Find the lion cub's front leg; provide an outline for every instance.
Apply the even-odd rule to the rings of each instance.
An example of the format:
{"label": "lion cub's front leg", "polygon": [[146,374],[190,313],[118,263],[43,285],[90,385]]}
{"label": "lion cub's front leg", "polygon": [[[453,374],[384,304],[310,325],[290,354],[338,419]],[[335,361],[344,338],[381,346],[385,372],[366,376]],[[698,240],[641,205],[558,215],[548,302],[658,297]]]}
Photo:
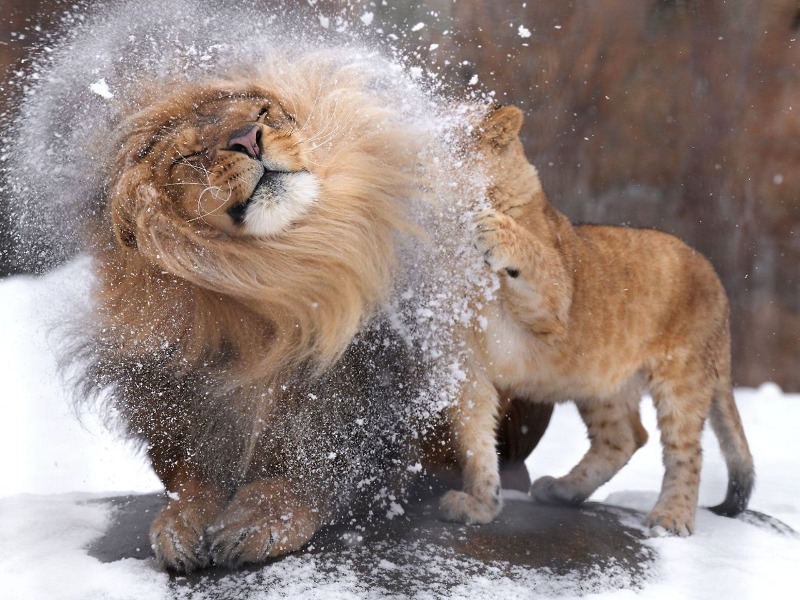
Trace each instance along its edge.
{"label": "lion cub's front leg", "polygon": [[487,265],[495,272],[503,272],[514,280],[520,276],[525,253],[525,249],[521,247],[520,238],[518,227],[514,219],[498,211],[489,209],[481,212],[474,219],[474,240],[475,246],[482,254]]}
{"label": "lion cub's front leg", "polygon": [[496,390],[490,382],[481,377],[473,377],[466,385],[457,404],[450,408],[448,415],[457,455],[462,469],[463,491],[450,490],[440,499],[440,508],[446,520],[474,524],[490,523],[500,512],[502,508],[500,486],[499,465],[496,447],[496,428],[499,400]]}

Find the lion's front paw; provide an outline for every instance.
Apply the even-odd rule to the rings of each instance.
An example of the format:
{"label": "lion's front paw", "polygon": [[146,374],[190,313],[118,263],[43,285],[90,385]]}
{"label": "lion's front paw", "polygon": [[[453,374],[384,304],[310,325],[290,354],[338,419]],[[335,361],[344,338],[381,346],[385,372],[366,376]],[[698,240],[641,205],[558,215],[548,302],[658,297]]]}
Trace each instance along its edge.
{"label": "lion's front paw", "polygon": [[219,513],[219,505],[209,500],[195,497],[192,501],[172,500],[162,509],[151,524],[149,537],[157,561],[169,570],[181,573],[186,573],[207,566],[209,559],[204,532],[207,525]]}
{"label": "lion's front paw", "polygon": [[672,508],[660,505],[656,505],[647,518],[647,524],[649,528],[649,534],[654,537],[659,537],[667,535],[676,535],[682,537],[686,537],[692,535],[694,528],[694,510],[685,508]]}
{"label": "lion's front paw", "polygon": [[516,223],[512,218],[500,212],[493,210],[487,210],[478,214],[473,221],[475,247],[483,256],[485,262],[494,272],[503,272],[513,279],[520,275],[521,264],[516,255],[517,242]]}
{"label": "lion's front paw", "polygon": [[320,516],[296,495],[286,489],[281,480],[265,480],[255,482],[240,489],[214,525],[208,529],[211,538],[210,555],[214,564],[233,567],[246,563],[257,563],[298,550],[308,542],[320,526]]}
{"label": "lion's front paw", "polygon": [[439,505],[445,520],[470,524],[485,524],[491,522],[500,512],[502,508],[502,499],[498,496],[483,500],[462,491],[451,490],[441,497]]}
{"label": "lion's front paw", "polygon": [[534,501],[540,504],[553,505],[577,505],[582,503],[585,499],[585,495],[580,492],[576,487],[563,479],[557,479],[549,476],[545,476],[534,481],[530,488],[529,494]]}

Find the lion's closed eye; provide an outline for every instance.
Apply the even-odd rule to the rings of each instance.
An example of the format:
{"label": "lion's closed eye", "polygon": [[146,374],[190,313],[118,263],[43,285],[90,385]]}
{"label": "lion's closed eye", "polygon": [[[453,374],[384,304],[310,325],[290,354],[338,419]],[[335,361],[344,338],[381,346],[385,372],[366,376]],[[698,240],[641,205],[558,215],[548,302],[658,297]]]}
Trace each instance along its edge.
{"label": "lion's closed eye", "polygon": [[295,118],[285,110],[278,104],[274,103],[270,103],[262,106],[256,117],[255,121],[264,124],[273,129],[279,129],[284,126],[295,122]]}
{"label": "lion's closed eye", "polygon": [[256,118],[256,121],[260,121],[264,120],[264,118],[269,116],[269,110],[270,110],[269,106],[264,106],[259,112]]}
{"label": "lion's closed eye", "polygon": [[178,152],[172,162],[173,165],[188,162],[186,161],[198,160],[204,158],[207,153],[206,149],[199,149],[201,150],[186,152]]}

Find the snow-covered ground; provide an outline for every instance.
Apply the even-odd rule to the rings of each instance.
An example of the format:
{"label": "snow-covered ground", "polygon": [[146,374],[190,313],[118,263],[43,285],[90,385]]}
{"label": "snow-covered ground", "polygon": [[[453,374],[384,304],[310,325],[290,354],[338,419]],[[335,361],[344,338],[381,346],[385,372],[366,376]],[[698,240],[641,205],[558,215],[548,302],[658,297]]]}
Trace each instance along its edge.
{"label": "snow-covered ground", "polygon": [[[0,281],[0,355],[3,411],[0,420],[0,597],[12,600],[130,598],[144,600],[176,597],[175,589],[168,587],[169,578],[148,561],[130,559],[104,564],[86,554],[85,547],[104,532],[112,517],[104,505],[85,502],[93,498],[158,490],[160,485],[140,455],[102,428],[94,416],[86,416],[81,425],[67,403],[57,373],[48,330],[59,313],[85,301],[86,262],[78,260],[44,277],[17,277]],[[796,571],[800,562],[800,539],[764,528],[699,511],[696,534],[690,539],[661,538],[648,541],[659,555],[651,578],[643,589],[599,592],[588,597],[603,599],[691,599],[786,598],[796,593]],[[756,461],[758,480],[750,508],[769,514],[800,531],[800,396],[784,394],[774,385],[766,384],[756,390],[738,389],[737,399]],[[646,400],[642,403],[643,417],[652,439],[617,477],[598,491],[593,499],[646,511],[655,503],[662,473],[653,409]],[[290,559],[270,568],[278,585],[267,588],[258,597],[376,598],[375,592],[356,587],[346,572],[333,579],[315,574],[313,560]],[[565,473],[587,448],[583,428],[572,405],[560,405],[540,446],[528,461],[533,476]],[[707,432],[700,502],[706,506],[721,500],[725,489],[725,470],[713,435]],[[503,577],[490,582],[480,577],[452,589],[452,597],[530,598],[540,596]]]}

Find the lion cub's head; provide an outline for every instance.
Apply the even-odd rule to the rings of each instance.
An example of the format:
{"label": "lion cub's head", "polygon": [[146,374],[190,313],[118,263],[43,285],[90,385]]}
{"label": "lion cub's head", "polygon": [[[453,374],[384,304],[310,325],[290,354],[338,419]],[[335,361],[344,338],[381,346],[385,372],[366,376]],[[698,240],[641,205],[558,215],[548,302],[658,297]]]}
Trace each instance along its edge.
{"label": "lion cub's head", "polygon": [[490,178],[487,194],[494,208],[517,218],[520,214],[519,208],[532,201],[541,206],[547,205],[547,201],[536,169],[527,159],[524,148],[519,136],[524,120],[523,113],[518,107],[510,106],[491,107],[477,128],[477,149],[485,164],[484,167]]}

